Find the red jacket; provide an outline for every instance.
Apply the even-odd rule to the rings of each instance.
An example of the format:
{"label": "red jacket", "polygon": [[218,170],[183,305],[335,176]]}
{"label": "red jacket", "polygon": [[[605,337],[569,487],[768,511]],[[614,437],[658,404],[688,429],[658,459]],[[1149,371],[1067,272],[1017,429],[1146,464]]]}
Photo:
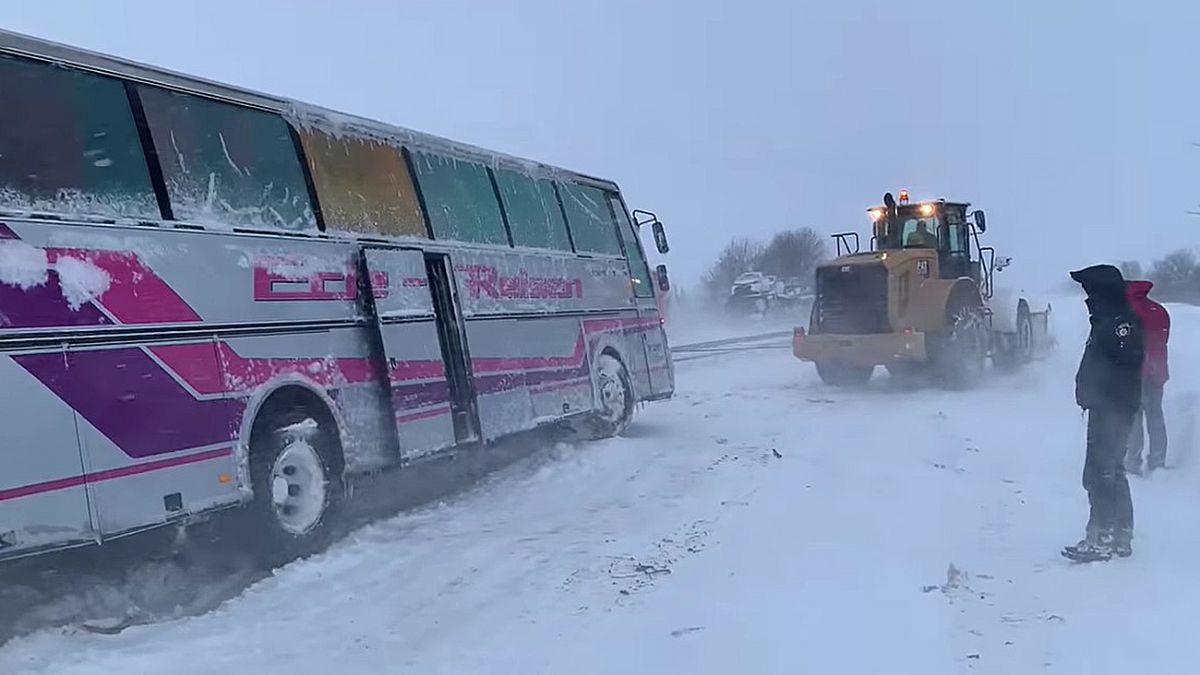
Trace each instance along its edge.
{"label": "red jacket", "polygon": [[1147,297],[1153,285],[1150,281],[1129,281],[1126,287],[1127,296],[1133,309],[1143,324],[1145,344],[1145,359],[1143,365],[1143,381],[1160,386],[1169,380],[1168,359],[1168,343],[1170,328],[1170,317],[1165,307]]}

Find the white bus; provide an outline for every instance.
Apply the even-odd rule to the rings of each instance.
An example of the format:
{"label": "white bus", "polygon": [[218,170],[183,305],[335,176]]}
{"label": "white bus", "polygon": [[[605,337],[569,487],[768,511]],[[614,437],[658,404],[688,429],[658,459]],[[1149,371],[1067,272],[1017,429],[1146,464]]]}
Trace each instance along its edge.
{"label": "white bus", "polygon": [[616,183],[391,126],[10,33],[0,33],[0,380],[7,397],[0,409],[0,559],[103,541],[239,505],[261,530],[254,543],[283,559],[321,546],[355,476],[411,463],[465,444],[482,444],[545,424],[572,420],[598,437],[621,433],[639,402],[672,396],[674,374],[655,296],[669,287],[663,266],[652,275],[638,237],[641,224],[651,224],[659,251],[668,250],[661,223],[649,213],[633,222]]}

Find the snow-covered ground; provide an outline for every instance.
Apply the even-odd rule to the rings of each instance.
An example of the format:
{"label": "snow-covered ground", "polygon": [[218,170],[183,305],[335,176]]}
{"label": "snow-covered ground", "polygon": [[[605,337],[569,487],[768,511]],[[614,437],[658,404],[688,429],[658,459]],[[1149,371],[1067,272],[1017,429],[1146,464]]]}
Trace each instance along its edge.
{"label": "snow-covered ground", "polygon": [[1084,425],[1072,398],[1073,372],[1086,324],[1078,301],[1055,302],[1061,348],[1051,360],[968,393],[892,390],[882,374],[866,392],[847,393],[822,388],[811,368],[784,351],[753,351],[680,364],[676,399],[645,407],[625,439],[542,450],[450,501],[363,527],[326,553],[285,567],[209,613],[103,636],[62,628],[37,631],[0,648],[0,673],[346,674],[355,673],[957,673],[1193,673],[1200,653],[1191,622],[1200,598],[1195,569],[1200,556],[1200,487],[1183,450],[1181,402],[1200,373],[1200,356],[1184,352],[1200,330],[1200,311],[1174,306],[1174,368],[1167,410],[1182,468],[1134,483],[1138,527],[1134,558],[1087,566],[1070,566],[1057,551],[1081,534],[1087,503],[1080,484]]}
{"label": "snow-covered ground", "polygon": [[808,309],[803,309],[788,313],[779,313],[768,316],[749,315],[743,316],[732,316],[717,310],[696,308],[669,312],[666,327],[667,334],[672,345],[681,345],[782,331],[789,331],[798,326],[808,326]]}

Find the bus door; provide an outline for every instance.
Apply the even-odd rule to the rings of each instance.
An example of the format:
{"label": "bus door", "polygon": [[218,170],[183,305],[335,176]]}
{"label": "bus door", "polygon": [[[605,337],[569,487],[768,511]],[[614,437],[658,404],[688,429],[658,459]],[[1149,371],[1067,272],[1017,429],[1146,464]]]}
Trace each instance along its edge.
{"label": "bus door", "polygon": [[409,458],[478,438],[478,430],[462,324],[446,256],[408,249],[363,247],[359,285],[363,308],[377,326],[377,350],[386,364],[387,381],[402,457]]}
{"label": "bus door", "polygon": [[630,220],[624,204],[619,196],[611,195],[610,199],[612,209],[616,215],[619,229],[628,264],[634,299],[639,319],[636,335],[645,351],[649,392],[655,394],[668,391],[672,388],[668,349],[662,325],[660,309],[657,303],[651,274],[635,228]]}

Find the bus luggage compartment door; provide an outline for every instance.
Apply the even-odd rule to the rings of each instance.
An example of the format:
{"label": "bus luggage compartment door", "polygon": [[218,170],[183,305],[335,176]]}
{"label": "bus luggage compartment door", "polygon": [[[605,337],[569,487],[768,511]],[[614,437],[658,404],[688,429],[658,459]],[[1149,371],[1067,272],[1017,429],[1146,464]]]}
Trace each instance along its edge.
{"label": "bus luggage compartment door", "polygon": [[96,527],[89,505],[82,451],[77,433],[76,412],[54,392],[67,384],[67,360],[64,351],[53,351],[0,357],[0,376],[6,384],[7,399],[0,409],[0,428],[4,428],[3,467],[0,471],[0,559],[27,551],[96,540]]}
{"label": "bus luggage compartment door", "polygon": [[477,425],[469,385],[470,381],[460,320],[453,295],[445,288],[448,278],[444,256],[430,255],[418,250],[369,247],[363,249],[362,304],[377,326],[378,348],[386,365],[387,380],[402,456],[413,457],[477,438]]}

